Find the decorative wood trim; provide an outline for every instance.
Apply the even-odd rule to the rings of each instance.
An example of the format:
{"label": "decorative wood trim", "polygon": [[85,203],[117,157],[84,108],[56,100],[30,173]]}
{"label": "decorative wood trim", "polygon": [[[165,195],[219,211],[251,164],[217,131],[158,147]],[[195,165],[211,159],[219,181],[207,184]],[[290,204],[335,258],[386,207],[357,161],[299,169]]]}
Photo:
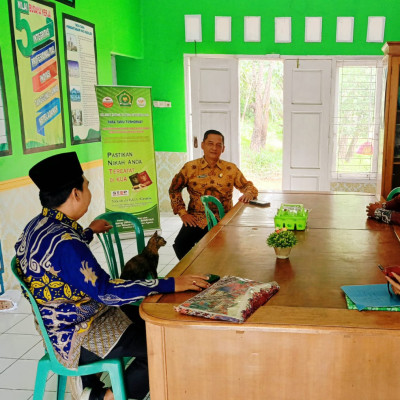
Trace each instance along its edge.
{"label": "decorative wood trim", "polygon": [[396,56],[400,55],[400,42],[388,42],[383,45],[382,50],[385,55],[389,55]]}
{"label": "decorative wood trim", "polygon": [[[33,183],[29,176],[24,176],[26,177],[21,177],[9,180],[3,181],[0,182],[0,192],[1,192],[18,188],[29,185]],[[104,160],[100,159],[99,160],[89,161],[91,162],[82,163],[82,169],[85,171],[90,169],[99,167],[103,165],[103,161]]]}
{"label": "decorative wood trim", "polygon": [[394,152],[397,119],[398,97],[400,62],[400,42],[387,42],[382,49],[385,55],[385,59],[387,60],[387,81],[386,86],[385,109],[384,132],[382,169],[381,194],[385,199],[393,187],[393,174]]}

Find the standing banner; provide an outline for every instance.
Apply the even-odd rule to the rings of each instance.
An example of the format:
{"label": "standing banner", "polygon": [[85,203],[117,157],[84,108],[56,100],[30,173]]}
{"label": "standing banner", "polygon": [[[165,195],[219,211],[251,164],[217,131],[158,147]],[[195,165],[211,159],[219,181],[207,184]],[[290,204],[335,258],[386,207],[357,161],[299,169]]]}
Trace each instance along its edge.
{"label": "standing banner", "polygon": [[65,139],[62,110],[61,82],[60,80],[57,33],[55,10],[54,4],[30,0],[9,0],[10,18],[12,29],[14,55],[17,74],[18,97],[22,131],[24,154],[57,148],[65,147]]}
{"label": "standing banner", "polygon": [[[150,87],[110,86],[96,86],[96,90],[102,145],[104,182],[106,211],[123,211],[133,214],[140,219],[144,229],[160,229],[160,216],[159,212],[153,130],[151,91]],[[127,230],[125,226],[121,226],[122,231]]]}

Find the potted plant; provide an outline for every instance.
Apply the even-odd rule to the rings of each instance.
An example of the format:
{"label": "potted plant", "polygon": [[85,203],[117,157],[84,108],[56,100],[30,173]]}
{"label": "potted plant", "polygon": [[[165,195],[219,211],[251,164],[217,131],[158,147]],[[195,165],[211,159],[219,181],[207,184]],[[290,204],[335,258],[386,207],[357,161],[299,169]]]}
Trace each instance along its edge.
{"label": "potted plant", "polygon": [[292,247],[297,244],[297,239],[295,235],[292,231],[287,230],[287,228],[280,228],[282,229],[277,229],[272,233],[268,236],[267,241],[268,246],[273,247],[275,251],[277,258],[288,258]]}

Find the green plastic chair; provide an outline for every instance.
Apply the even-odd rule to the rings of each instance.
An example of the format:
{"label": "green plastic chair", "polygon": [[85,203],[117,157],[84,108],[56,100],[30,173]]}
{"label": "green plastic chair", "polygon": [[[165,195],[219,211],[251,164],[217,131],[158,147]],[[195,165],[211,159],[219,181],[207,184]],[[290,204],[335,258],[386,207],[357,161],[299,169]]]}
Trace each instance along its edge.
{"label": "green plastic chair", "polygon": [[389,193],[387,197],[387,201],[389,201],[393,199],[395,197],[400,193],[400,187],[398,187],[393,189],[392,189],[390,193]]}
{"label": "green plastic chair", "polygon": [[218,223],[218,221],[213,212],[209,207],[210,202],[216,205],[218,209],[220,219],[221,219],[225,216],[225,212],[222,204],[216,197],[208,195],[204,195],[206,196],[201,196],[201,200],[204,206],[208,225],[208,231]]}
{"label": "green plastic chair", "polygon": [[[119,235],[117,225],[117,221],[126,221],[131,223],[134,227],[136,234],[136,239],[138,254],[142,252],[145,247],[144,233],[142,225],[139,219],[135,216],[129,213],[123,212],[106,212],[96,217],[95,219],[104,219],[110,223],[113,227],[110,231],[97,235],[102,245],[106,258],[107,264],[109,268],[111,279],[118,279],[125,264]],[[119,264],[118,265],[114,247],[114,241],[118,251]]]}
{"label": "green plastic chair", "polygon": [[36,378],[34,391],[33,400],[42,400],[44,396],[48,373],[52,371],[58,375],[57,396],[57,400],[62,400],[64,397],[67,379],[67,376],[78,376],[94,374],[104,372],[108,372],[110,377],[114,398],[120,400],[127,400],[124,382],[124,364],[122,359],[113,359],[103,360],[80,366],[76,369],[70,369],[63,366],[57,359],[52,345],[43,322],[38,306],[35,299],[25,283],[18,273],[15,256],[11,264],[11,270],[28,296],[43,338],[45,345],[45,354],[38,362]]}

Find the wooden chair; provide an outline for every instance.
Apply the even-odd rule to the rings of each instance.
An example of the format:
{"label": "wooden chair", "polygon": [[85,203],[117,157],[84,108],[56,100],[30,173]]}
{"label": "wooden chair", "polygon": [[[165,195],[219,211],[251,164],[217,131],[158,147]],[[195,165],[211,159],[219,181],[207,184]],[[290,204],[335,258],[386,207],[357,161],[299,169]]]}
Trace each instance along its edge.
{"label": "wooden chair", "polygon": [[57,396],[57,400],[62,400],[64,397],[67,379],[67,376],[78,376],[94,374],[104,372],[108,372],[110,377],[114,398],[120,400],[127,400],[124,382],[124,363],[122,359],[110,359],[94,362],[90,364],[79,366],[76,370],[67,368],[60,363],[57,359],[37,304],[35,299],[22,278],[18,272],[15,256],[11,264],[11,270],[28,296],[43,338],[45,345],[45,354],[38,362],[33,400],[42,400],[44,397],[47,378],[49,372],[52,371],[58,375]]}
{"label": "wooden chair", "polygon": [[217,219],[214,214],[212,210],[210,209],[209,204],[210,202],[216,205],[218,209],[220,219],[221,219],[225,216],[225,212],[222,204],[218,199],[213,196],[207,195],[209,196],[203,196],[202,195],[201,200],[204,206],[208,225],[208,230],[209,230],[218,223]]}

